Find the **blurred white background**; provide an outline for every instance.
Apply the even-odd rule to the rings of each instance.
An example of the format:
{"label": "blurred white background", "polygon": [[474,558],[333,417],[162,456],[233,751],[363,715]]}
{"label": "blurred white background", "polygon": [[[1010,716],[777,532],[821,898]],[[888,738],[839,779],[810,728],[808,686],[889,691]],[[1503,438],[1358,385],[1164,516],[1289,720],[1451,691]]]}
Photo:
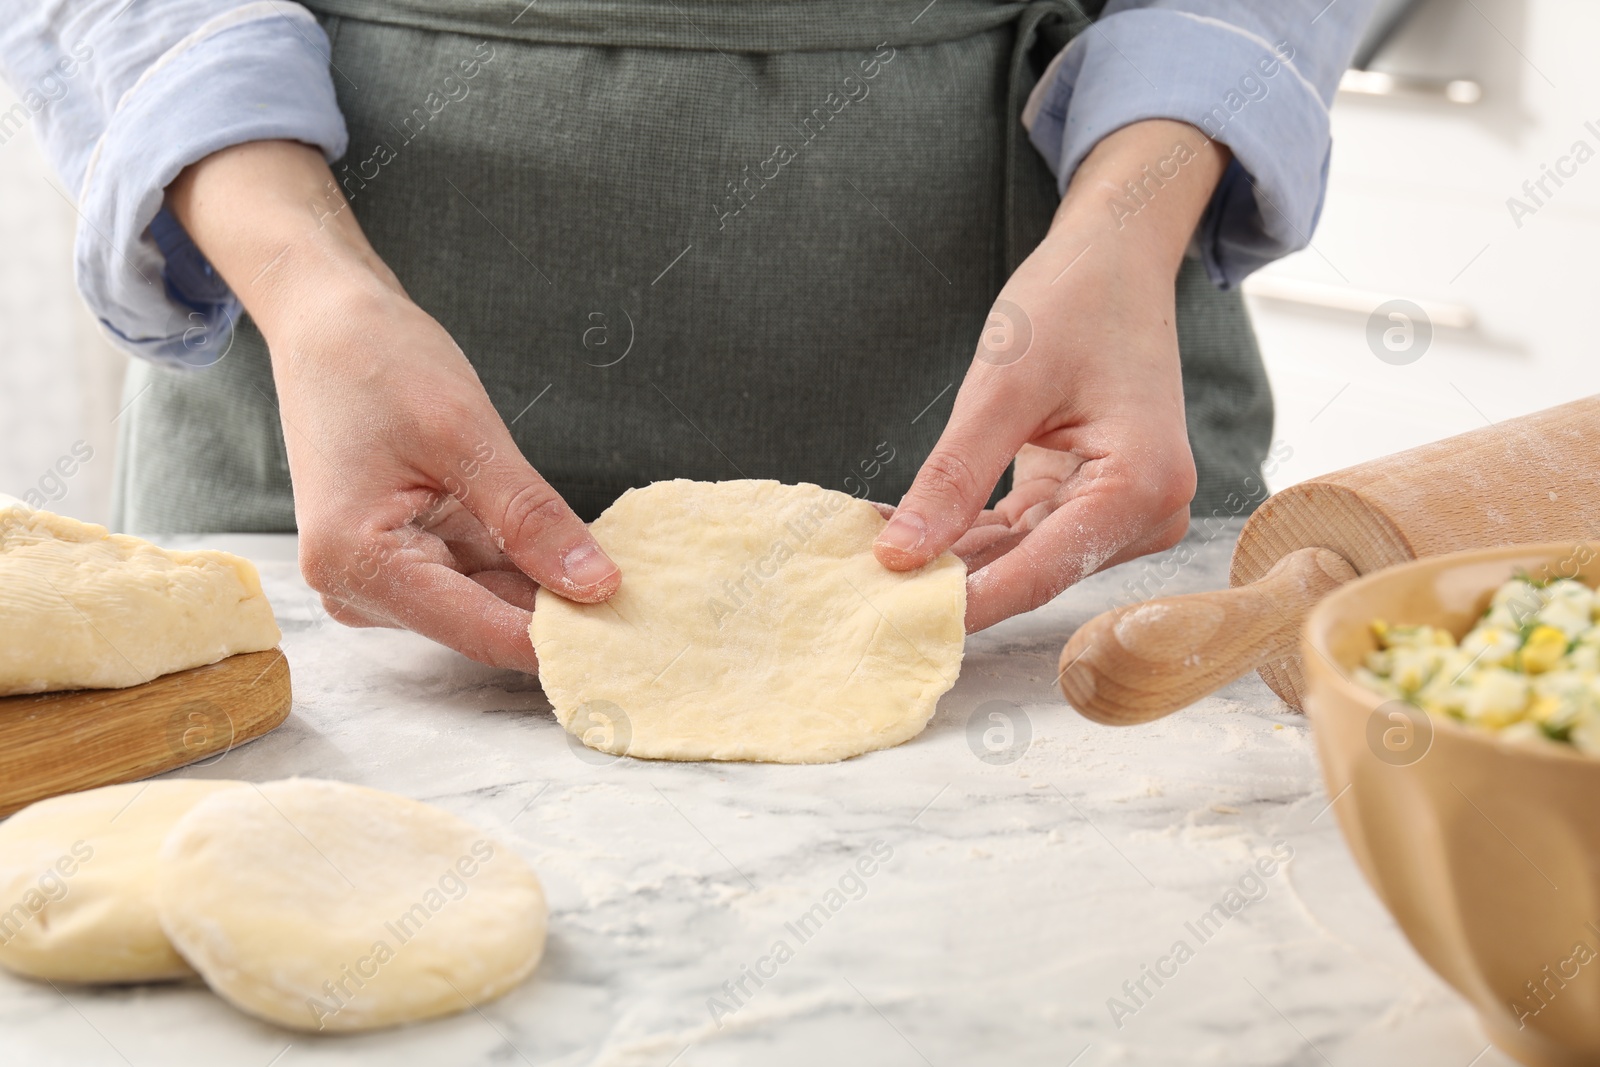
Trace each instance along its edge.
{"label": "blurred white background", "polygon": [[[1325,212],[1312,249],[1272,266],[1246,285],[1279,405],[1276,436],[1293,454],[1269,479],[1275,487],[1600,390],[1592,322],[1600,245],[1600,157],[1581,166],[1517,227],[1506,204],[1582,140],[1600,154],[1600,69],[1591,52],[1600,35],[1600,5],[1591,0],[1425,0],[1369,67],[1421,83],[1417,92],[1385,95],[1341,92],[1334,111],[1335,150]],[[107,516],[123,360],[99,338],[72,285],[71,238],[75,217],[26,130],[0,149],[0,493],[63,493],[50,508],[98,522]],[[1389,298],[1409,298],[1435,319],[1430,343],[1411,363],[1380,360],[1367,340],[1371,311]],[[1453,79],[1477,84],[1482,98],[1470,103],[1452,102],[1436,89]],[[80,441],[94,451],[69,479],[51,473]],[[0,110],[13,102],[0,88]]]}
{"label": "blurred white background", "polygon": [[[73,285],[72,240],[77,215],[62,193],[71,193],[45,163],[30,125],[0,146],[0,492],[23,498],[30,491],[41,494],[50,509],[94,522],[108,517],[115,433],[125,358],[102,339]],[[0,84],[0,113],[16,99]],[[87,450],[93,457],[79,462]]]}
{"label": "blurred white background", "polygon": [[[1370,96],[1341,92],[1333,111],[1334,146],[1327,203],[1311,249],[1276,264],[1245,283],[1278,405],[1276,435],[1294,454],[1269,480],[1272,488],[1600,391],[1600,369],[1592,319],[1600,244],[1600,70],[1592,51],[1600,35],[1600,5],[1588,0],[1427,0],[1370,67],[1441,85],[1457,78],[1478,84],[1481,100],[1454,104],[1440,95]],[[1400,366],[1377,358],[1366,337],[1370,311],[1389,298],[1406,298],[1433,312],[1433,339],[1414,361]],[[1506,205],[1583,139],[1597,156],[1558,187],[1518,228]],[[1318,303],[1344,303],[1357,311],[1317,307]]]}

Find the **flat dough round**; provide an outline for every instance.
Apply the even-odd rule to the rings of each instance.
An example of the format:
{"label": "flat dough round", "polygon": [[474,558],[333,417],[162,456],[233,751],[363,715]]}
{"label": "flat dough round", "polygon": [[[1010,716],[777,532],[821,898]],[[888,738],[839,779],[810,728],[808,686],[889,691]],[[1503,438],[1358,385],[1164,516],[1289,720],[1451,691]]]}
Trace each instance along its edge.
{"label": "flat dough round", "polygon": [[217,994],[248,1013],[294,1029],[340,1031],[372,1029],[467,1010],[503,994],[532,972],[543,952],[548,914],[540,882],[513,850],[454,815],[408,798],[338,782],[292,779],[214,795],[179,820],[161,849],[157,901],[165,933]]}
{"label": "flat dough round", "polygon": [[0,824],[0,937],[0,966],[34,977],[67,982],[132,982],[182,978],[194,974],[163,933],[158,919],[155,895],[157,851],[170,828],[197,803],[222,791],[238,788],[241,783],[224,780],[164,780],[106,787],[52,798],[29,806]]}
{"label": "flat dough round", "polygon": [[902,743],[920,732],[959,673],[964,641],[965,567],[949,552],[915,572],[893,573],[876,561],[870,547],[886,522],[871,503],[814,485],[748,480],[711,483],[674,479],[627,492],[592,524],[592,533],[623,572],[622,588],[605,604],[582,605],[540,590],[529,632],[539,657],[541,682],[562,726],[593,749],[645,758],[813,763],[834,761]]}

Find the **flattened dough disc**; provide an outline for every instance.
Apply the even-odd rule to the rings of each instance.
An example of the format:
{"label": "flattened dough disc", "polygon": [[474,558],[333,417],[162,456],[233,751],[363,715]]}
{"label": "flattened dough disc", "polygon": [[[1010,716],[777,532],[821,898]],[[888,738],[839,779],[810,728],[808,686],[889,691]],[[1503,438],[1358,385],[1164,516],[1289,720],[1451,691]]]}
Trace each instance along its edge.
{"label": "flattened dough disc", "polygon": [[902,743],[920,732],[959,673],[964,641],[965,567],[949,552],[916,572],[892,573],[875,560],[870,546],[886,522],[870,503],[813,485],[747,480],[712,483],[676,479],[627,492],[593,523],[592,532],[624,574],[621,590],[604,604],[582,605],[541,590],[529,632],[539,657],[541,682],[562,726],[593,749],[645,758],[739,760],[803,763],[829,762]]}
{"label": "flattened dough disc", "polygon": [[534,969],[543,951],[548,911],[535,873],[511,849],[454,815],[408,798],[338,782],[292,779],[218,793],[199,804],[176,824],[160,850],[157,896],[161,925],[173,943],[216,993],[250,1014],[300,1030],[363,1030],[469,1010],[508,991]]}
{"label": "flattened dough disc", "polygon": [[0,823],[0,937],[0,964],[19,973],[60,982],[133,982],[189,977],[194,973],[173,948],[158,923],[155,894],[157,851],[171,826],[199,802],[221,790],[238,788],[241,783],[225,780],[165,780],[112,786],[59,796],[33,804]]}

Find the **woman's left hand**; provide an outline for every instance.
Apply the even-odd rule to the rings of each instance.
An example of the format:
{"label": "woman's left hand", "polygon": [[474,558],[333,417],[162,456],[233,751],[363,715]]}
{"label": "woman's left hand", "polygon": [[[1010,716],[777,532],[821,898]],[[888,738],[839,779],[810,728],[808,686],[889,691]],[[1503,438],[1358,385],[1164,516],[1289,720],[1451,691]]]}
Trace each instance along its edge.
{"label": "woman's left hand", "polygon": [[[1101,568],[1173,546],[1185,534],[1196,475],[1187,437],[1175,321],[1175,276],[1194,226],[1226,162],[1226,151],[1186,124],[1156,120],[1128,126],[1102,141],[1074,176],[1050,234],[1009,280],[997,300],[942,435],[874,547],[880,562],[894,570],[912,570],[952,547],[969,566],[966,628],[971,633],[1048,602],[1068,586]],[[1127,198],[1119,180],[1170,156],[1179,142],[1187,147],[1188,161],[1131,217],[1112,212],[1110,198]],[[1016,462],[1012,490],[989,512],[983,506],[1012,459]]]}

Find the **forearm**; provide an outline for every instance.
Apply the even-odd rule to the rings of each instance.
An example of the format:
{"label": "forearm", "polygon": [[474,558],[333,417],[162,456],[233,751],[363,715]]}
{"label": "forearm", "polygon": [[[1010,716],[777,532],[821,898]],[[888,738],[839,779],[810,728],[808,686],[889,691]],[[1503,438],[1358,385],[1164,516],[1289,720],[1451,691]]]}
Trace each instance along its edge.
{"label": "forearm", "polygon": [[1163,269],[1167,278],[1175,274],[1196,227],[1230,160],[1228,149],[1185,122],[1148,120],[1127,125],[1101,140],[1073,174],[1044,244],[1074,256],[1088,248],[1135,256]]}
{"label": "forearm", "polygon": [[[1320,214],[1330,151],[1329,106],[1373,7],[1373,0],[1281,0],[1268,4],[1239,0],[1111,0],[1089,33],[1080,34],[1059,54],[1030,97],[1022,118],[1031,139],[1064,187],[1092,152],[1133,125],[1156,118],[1189,123],[1229,150],[1233,160],[1207,205],[1195,247],[1213,284],[1231,288],[1265,264],[1306,246]],[[1146,74],[1160,71],[1159,86]]]}
{"label": "forearm", "polygon": [[167,189],[168,207],[235,293],[269,341],[288,336],[326,305],[326,298],[344,300],[403,295],[399,282],[370,246],[319,151],[293,141],[256,141],[223,149],[186,168]]}
{"label": "forearm", "polygon": [[91,312],[119,348],[166,366],[194,367],[226,349],[225,339],[241,309],[235,295],[212,272],[162,206],[164,193],[184,168],[233,144],[285,139],[316,146],[326,159],[344,155],[348,139],[327,67],[328,39],[312,14],[295,2],[247,3],[243,0],[56,0],[50,3],[13,3],[0,25],[0,72],[21,99],[0,116],[0,145],[30,124],[57,173],[56,190],[73,201],[80,218],[74,252],[76,281]]}

